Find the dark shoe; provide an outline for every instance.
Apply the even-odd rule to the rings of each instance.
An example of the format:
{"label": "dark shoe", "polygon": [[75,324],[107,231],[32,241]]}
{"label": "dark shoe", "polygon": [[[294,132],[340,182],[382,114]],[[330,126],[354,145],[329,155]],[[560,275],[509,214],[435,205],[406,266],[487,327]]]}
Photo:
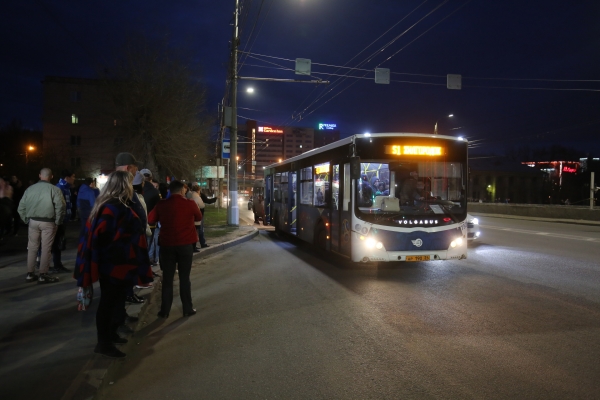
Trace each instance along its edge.
{"label": "dark shoe", "polygon": [[151,283],[146,283],[148,284],[143,284],[135,285],[135,288],[142,289],[151,289],[153,288],[153,284]]}
{"label": "dark shoe", "polygon": [[210,246],[207,244],[203,244],[205,245],[201,245],[201,248],[206,248]]}
{"label": "dark shoe", "polygon": [[133,334],[134,332],[134,330],[128,326],[124,324],[118,327],[118,332],[125,334]]}
{"label": "dark shoe", "polygon": [[38,278],[38,284],[53,283],[59,282],[59,278],[51,276],[47,274],[40,274]]}
{"label": "dark shoe", "polygon": [[110,346],[97,344],[94,350],[94,353],[100,354],[108,358],[118,359],[122,359],[126,357],[126,354],[122,352],[112,345]]}
{"label": "dark shoe", "polygon": [[197,313],[196,309],[192,309],[191,311],[185,312],[183,314],[184,317],[192,316],[196,314]]}
{"label": "dark shoe", "polygon": [[153,277],[156,278],[160,278],[161,276],[160,274],[153,272]]}
{"label": "dark shoe", "polygon": [[166,314],[161,311],[162,312],[158,312],[157,316],[161,318],[168,318],[169,314]]}
{"label": "dark shoe", "polygon": [[60,271],[58,269],[53,267],[49,267],[48,274],[58,274]]}
{"label": "dark shoe", "polygon": [[64,273],[71,272],[71,270],[65,267],[61,264],[58,265],[53,268],[59,273]]}
{"label": "dark shoe", "polygon": [[194,248],[193,251],[195,253],[200,252],[200,249],[196,248]]}
{"label": "dark shoe", "polygon": [[139,318],[137,317],[129,316],[129,314],[126,318],[126,322],[130,323],[134,322],[138,322],[139,320]]}
{"label": "dark shoe", "polygon": [[127,303],[136,304],[140,304],[144,303],[144,299],[138,297],[134,294],[133,296],[128,296],[126,297],[126,301]]}
{"label": "dark shoe", "polygon": [[128,340],[124,338],[118,336],[114,338],[110,341],[114,344],[124,344],[128,343]]}
{"label": "dark shoe", "polygon": [[37,281],[39,277],[34,273],[27,273],[26,280],[26,282],[32,282]]}

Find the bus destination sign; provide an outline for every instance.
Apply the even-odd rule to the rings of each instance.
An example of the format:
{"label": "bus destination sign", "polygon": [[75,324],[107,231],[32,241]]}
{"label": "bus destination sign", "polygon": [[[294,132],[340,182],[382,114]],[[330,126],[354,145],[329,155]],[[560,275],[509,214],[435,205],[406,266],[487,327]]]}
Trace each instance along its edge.
{"label": "bus destination sign", "polygon": [[389,145],[385,147],[385,154],[400,155],[407,155],[430,156],[442,156],[443,147],[433,146],[425,146],[403,145]]}

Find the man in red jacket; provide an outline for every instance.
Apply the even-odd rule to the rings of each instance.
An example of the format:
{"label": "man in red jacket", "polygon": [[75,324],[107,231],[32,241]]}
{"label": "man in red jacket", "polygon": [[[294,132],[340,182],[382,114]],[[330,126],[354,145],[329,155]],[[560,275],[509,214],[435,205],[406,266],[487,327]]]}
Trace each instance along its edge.
{"label": "man in red jacket", "polygon": [[195,202],[185,198],[185,191],[183,182],[174,180],[170,183],[169,188],[171,194],[168,199],[159,201],[148,216],[148,222],[152,225],[160,221],[161,229],[158,240],[160,247],[160,264],[163,272],[162,283],[162,298],[161,309],[157,316],[167,318],[171,309],[173,298],[173,281],[176,267],[179,273],[180,287],[180,295],[184,316],[191,316],[197,313],[192,304],[190,274],[193,255],[193,248],[198,239],[194,222],[202,220],[202,216]]}

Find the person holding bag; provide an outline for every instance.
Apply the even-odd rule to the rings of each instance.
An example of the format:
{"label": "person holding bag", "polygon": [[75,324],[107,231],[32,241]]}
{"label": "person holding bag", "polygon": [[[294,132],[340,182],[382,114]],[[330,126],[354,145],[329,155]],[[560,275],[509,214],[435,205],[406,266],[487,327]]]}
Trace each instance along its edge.
{"label": "person holding bag", "polygon": [[133,189],[132,184],[133,176],[128,171],[115,171],[109,175],[108,180],[97,199],[92,210],[79,243],[74,276],[79,286],[85,288],[91,286],[96,280],[100,282],[101,295],[96,317],[98,343],[93,351],[110,358],[125,358],[125,354],[115,347],[115,344],[123,344],[128,342],[117,334],[117,329],[122,322],[123,311],[125,304],[127,289],[137,284],[153,282],[148,254],[145,227],[142,217],[138,216],[132,207]]}

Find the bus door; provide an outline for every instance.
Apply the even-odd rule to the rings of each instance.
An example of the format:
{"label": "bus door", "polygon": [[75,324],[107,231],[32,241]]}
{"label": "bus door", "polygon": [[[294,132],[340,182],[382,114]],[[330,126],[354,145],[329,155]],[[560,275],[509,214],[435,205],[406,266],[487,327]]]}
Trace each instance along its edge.
{"label": "bus door", "polygon": [[270,219],[271,215],[271,197],[272,187],[271,183],[272,179],[272,176],[267,176],[265,180],[264,194],[264,198],[265,218],[267,220],[262,222],[267,224],[271,223]]}
{"label": "bus door", "polygon": [[340,230],[341,212],[340,205],[341,200],[340,195],[341,191],[340,178],[340,164],[334,164],[332,168],[331,191],[331,225],[330,229],[331,237],[331,250],[335,252],[340,252]]}
{"label": "bus door", "polygon": [[288,224],[290,228],[289,233],[297,235],[297,188],[297,174],[294,170],[293,172],[289,172],[289,184],[288,188],[289,192],[289,203]]}
{"label": "bus door", "polygon": [[338,209],[340,222],[338,226],[339,238],[339,253],[351,257],[351,214],[353,209],[352,190],[352,182],[350,172],[350,164],[348,163],[343,165],[343,174],[340,175],[340,187],[339,198],[340,200]]}

